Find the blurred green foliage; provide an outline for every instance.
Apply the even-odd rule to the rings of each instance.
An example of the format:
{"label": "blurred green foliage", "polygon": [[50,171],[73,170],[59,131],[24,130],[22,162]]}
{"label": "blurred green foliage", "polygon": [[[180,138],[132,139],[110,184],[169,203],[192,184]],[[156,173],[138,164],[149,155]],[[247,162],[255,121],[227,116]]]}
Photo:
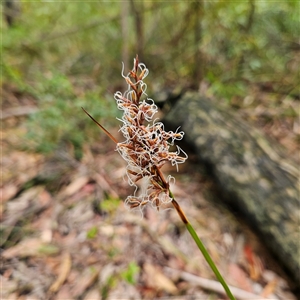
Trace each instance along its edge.
{"label": "blurred green foliage", "polygon": [[91,228],[90,228],[88,232],[87,233],[87,238],[89,239],[93,239],[97,236],[98,232],[98,228],[95,226]]}
{"label": "blurred green foliage", "polygon": [[[36,150],[47,153],[53,151],[62,139],[67,139],[73,144],[75,151],[80,148],[83,143],[99,137],[101,132],[97,126],[83,113],[81,107],[83,107],[93,114],[96,119],[101,120],[105,119],[105,123],[111,124],[110,118],[113,121],[117,113],[114,102],[105,95],[101,88],[95,87],[91,90],[76,93],[74,85],[66,75],[53,71],[48,78],[37,82],[36,87],[36,92],[39,96],[39,104],[41,111],[31,116],[28,121],[28,132],[27,136],[31,146],[34,146]],[[42,73],[39,78],[43,78]],[[80,84],[81,83],[77,83],[77,88]]]}
{"label": "blurred green foliage", "polygon": [[[277,2],[248,0],[234,1],[202,1],[190,2],[158,1],[111,2],[67,2],[21,1],[21,13],[13,26],[8,26],[2,18],[1,29],[3,34],[1,63],[3,84],[12,84],[22,91],[32,94],[37,100],[39,112],[31,116],[27,124],[28,130],[28,146],[43,152],[51,152],[56,148],[60,140],[66,138],[77,148],[87,141],[99,138],[99,130],[80,109],[81,105],[107,127],[112,123],[117,114],[112,93],[123,88],[123,80],[121,76],[121,61],[127,48],[129,60],[124,62],[128,70],[132,65],[132,61],[138,49],[142,49],[141,61],[145,62],[151,73],[148,80],[148,94],[164,88],[188,87],[195,83],[205,82],[208,87],[207,92],[230,103],[233,98],[240,104],[253,87],[269,88],[272,92],[297,97],[297,83],[299,64],[299,1],[281,1]],[[201,69],[200,77],[195,76],[194,69]]]}
{"label": "blurred green foliage", "polygon": [[138,265],[134,262],[130,262],[128,265],[127,269],[122,272],[121,273],[121,277],[128,282],[128,283],[133,285],[136,284],[136,279],[138,272],[139,274],[140,269]]}
{"label": "blurred green foliage", "polygon": [[99,207],[100,205],[100,210],[103,212],[105,212],[111,215],[117,210],[120,204],[120,199],[118,198],[114,198],[110,196],[107,197],[107,198],[100,202]]}

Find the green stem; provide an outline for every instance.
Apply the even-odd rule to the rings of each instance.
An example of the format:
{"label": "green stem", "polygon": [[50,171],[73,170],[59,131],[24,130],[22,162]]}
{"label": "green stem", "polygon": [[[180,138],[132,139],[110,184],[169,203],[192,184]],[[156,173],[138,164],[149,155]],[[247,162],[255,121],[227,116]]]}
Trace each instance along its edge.
{"label": "green stem", "polygon": [[197,235],[194,229],[190,223],[186,223],[188,224],[185,224],[187,229],[193,238],[204,257],[216,276],[219,281],[222,285],[228,296],[231,300],[235,300],[235,298],[232,294],[228,286],[217,268],[209,254],[204,245],[201,241],[199,237]]}
{"label": "green stem", "polygon": [[200,239],[192,226],[189,222],[178,203],[177,202],[174,198],[174,197],[171,191],[169,189],[169,194],[172,199],[172,203],[176,210],[186,227],[192,237],[197,245],[199,249],[202,253],[205,259],[216,276],[218,280],[222,285],[227,295],[231,300],[235,300],[235,298],[232,294],[227,284],[223,278],[215,264],[209,254],[204,245]]}

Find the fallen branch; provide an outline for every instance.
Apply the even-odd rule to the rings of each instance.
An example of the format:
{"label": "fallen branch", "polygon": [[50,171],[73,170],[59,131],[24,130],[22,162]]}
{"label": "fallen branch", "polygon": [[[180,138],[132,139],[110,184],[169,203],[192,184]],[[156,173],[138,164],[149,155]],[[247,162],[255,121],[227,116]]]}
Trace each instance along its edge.
{"label": "fallen branch", "polygon": [[[193,284],[195,284],[206,290],[209,290],[217,293],[226,296],[225,290],[224,289],[220,283],[216,281],[204,278],[188,273],[189,272],[180,271],[167,267],[165,267],[166,271],[171,272],[182,279]],[[236,299],[260,300],[265,300],[271,298],[265,298],[260,295],[255,294],[229,285],[229,287],[231,291],[234,295]]]}

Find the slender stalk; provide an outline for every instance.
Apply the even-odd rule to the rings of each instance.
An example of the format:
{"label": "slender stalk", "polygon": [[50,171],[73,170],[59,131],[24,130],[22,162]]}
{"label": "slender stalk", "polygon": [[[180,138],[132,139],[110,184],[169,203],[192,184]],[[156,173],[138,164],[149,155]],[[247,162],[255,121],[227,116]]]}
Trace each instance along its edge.
{"label": "slender stalk", "polygon": [[193,227],[188,220],[185,215],[180,206],[174,198],[174,197],[171,191],[169,189],[169,194],[172,199],[172,203],[173,205],[190,234],[194,240],[205,259],[216,276],[218,280],[222,285],[227,295],[231,300],[235,300],[235,298],[231,292],[227,284],[223,278],[215,264],[209,254],[207,250],[195,231]]}
{"label": "slender stalk", "polygon": [[117,144],[119,142],[111,135],[113,134],[109,134],[111,133],[107,130],[98,122],[82,107],[82,109],[96,124],[106,133],[109,138]]}

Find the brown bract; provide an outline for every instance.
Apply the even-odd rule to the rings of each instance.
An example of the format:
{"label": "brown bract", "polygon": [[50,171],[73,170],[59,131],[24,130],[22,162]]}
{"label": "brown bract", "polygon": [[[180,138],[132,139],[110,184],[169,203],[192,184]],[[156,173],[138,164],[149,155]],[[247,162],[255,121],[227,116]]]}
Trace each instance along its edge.
{"label": "brown bract", "polygon": [[[149,71],[143,63],[139,63],[138,57],[135,57],[133,69],[125,76],[121,73],[129,87],[123,95],[121,92],[116,92],[114,96],[117,103],[118,108],[123,111],[123,116],[120,120],[123,124],[120,130],[125,138],[123,142],[117,144],[117,150],[127,163],[127,173],[129,180],[129,184],[135,186],[137,181],[143,178],[148,178],[148,187],[138,196],[134,195],[127,198],[125,202],[132,208],[142,208],[149,203],[158,208],[161,202],[166,203],[172,200],[169,196],[169,182],[173,179],[170,175],[166,181],[159,169],[168,161],[177,167],[187,159],[187,155],[177,145],[177,151],[171,152],[169,147],[174,145],[174,140],[182,140],[184,133],[182,132],[165,131],[163,123],[153,119],[158,109],[153,100],[147,97],[146,90],[147,86],[143,80],[148,75]],[[182,152],[183,156],[179,156]]]}

